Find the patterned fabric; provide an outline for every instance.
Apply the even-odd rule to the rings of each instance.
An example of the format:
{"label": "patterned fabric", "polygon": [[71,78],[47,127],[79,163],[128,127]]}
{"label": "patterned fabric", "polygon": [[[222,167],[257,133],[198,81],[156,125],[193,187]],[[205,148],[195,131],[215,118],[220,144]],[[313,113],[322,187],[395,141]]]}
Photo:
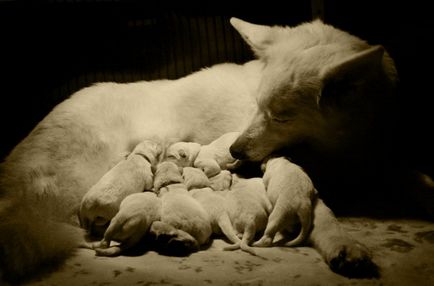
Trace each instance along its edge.
{"label": "patterned fabric", "polygon": [[361,242],[366,244],[374,252],[374,260],[380,267],[380,279],[348,279],[332,272],[317,251],[309,247],[281,248],[276,247],[257,250],[258,256],[253,256],[239,250],[233,252],[221,250],[228,244],[220,239],[215,239],[208,249],[194,253],[187,257],[172,257],[161,255],[153,251],[146,251],[146,246],[138,253],[112,258],[94,256],[94,250],[78,250],[76,256],[70,259],[56,272],[28,285],[225,285],[399,285],[434,285],[434,224],[416,220],[377,220],[362,218],[347,218],[342,220],[344,227]]}

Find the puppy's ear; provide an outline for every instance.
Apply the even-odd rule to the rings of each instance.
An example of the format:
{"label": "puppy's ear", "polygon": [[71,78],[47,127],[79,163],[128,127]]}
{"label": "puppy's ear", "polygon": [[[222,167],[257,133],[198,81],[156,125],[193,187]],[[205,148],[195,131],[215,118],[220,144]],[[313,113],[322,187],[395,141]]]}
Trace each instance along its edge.
{"label": "puppy's ear", "polygon": [[357,90],[357,86],[367,79],[377,76],[382,69],[384,49],[381,45],[377,45],[348,57],[343,59],[332,65],[325,68],[320,74],[320,76],[323,82],[323,88],[319,104],[322,105],[330,101],[338,101],[343,99],[335,96],[348,95]]}
{"label": "puppy's ear", "polygon": [[[181,156],[179,157],[184,159],[187,158],[187,154],[185,150],[184,149],[180,149],[178,152],[178,155]],[[177,159],[179,159],[178,157]]]}
{"label": "puppy's ear", "polygon": [[258,57],[262,58],[265,57],[265,52],[268,47],[276,40],[277,34],[275,28],[269,26],[254,24],[247,22],[237,18],[232,17],[230,20],[231,25],[237,30],[242,37],[249,45]]}

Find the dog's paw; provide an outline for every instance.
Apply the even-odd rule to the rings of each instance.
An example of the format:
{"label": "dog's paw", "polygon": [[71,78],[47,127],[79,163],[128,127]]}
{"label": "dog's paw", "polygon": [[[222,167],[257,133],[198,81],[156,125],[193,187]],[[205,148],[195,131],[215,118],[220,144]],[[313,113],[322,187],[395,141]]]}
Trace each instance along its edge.
{"label": "dog's paw", "polygon": [[373,262],[371,253],[367,247],[353,239],[340,237],[336,237],[331,240],[331,247],[325,255],[325,258],[332,271],[350,278],[379,278],[379,267]]}

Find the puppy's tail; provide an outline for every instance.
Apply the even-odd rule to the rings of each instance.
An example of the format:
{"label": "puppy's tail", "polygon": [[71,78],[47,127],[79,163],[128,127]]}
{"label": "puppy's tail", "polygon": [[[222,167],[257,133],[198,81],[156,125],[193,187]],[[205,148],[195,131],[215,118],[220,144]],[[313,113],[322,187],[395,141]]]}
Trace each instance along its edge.
{"label": "puppy's tail", "polygon": [[72,253],[75,248],[83,241],[83,233],[81,229],[64,223],[55,222],[48,213],[44,213],[33,208],[23,201],[16,198],[10,199],[4,197],[0,199],[0,280],[16,283],[26,280],[40,271],[47,270],[55,265]]}
{"label": "puppy's tail", "polygon": [[218,219],[217,223],[223,233],[232,243],[237,244],[238,242],[238,245],[241,241],[236,234],[236,232],[232,225],[232,224],[229,217],[227,213],[223,213]]}
{"label": "puppy's tail", "polygon": [[251,254],[257,256],[257,255],[254,249],[249,245],[254,239],[256,232],[256,227],[254,223],[255,222],[251,222],[246,225],[246,226],[244,230],[243,236],[240,242],[230,246],[224,248],[224,250],[231,250],[242,249],[242,250]]}

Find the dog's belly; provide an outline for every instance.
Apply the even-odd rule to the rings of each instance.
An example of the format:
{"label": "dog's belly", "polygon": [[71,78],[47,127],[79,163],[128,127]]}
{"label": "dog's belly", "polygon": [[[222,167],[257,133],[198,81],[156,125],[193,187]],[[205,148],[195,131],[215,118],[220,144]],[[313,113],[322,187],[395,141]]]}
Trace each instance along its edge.
{"label": "dog's belly", "polygon": [[[248,122],[255,109],[255,102],[245,85],[235,86],[230,83],[212,88],[201,89],[199,84],[189,83],[187,88],[180,86],[184,79],[177,81],[164,81],[124,84],[104,83],[80,91],[69,99],[57,106],[11,153],[2,165],[2,185],[8,187],[3,190],[13,196],[25,194],[32,204],[41,204],[41,208],[56,205],[62,206],[55,211],[57,217],[70,216],[75,213],[82,197],[93,184],[141,140],[148,139],[164,140],[173,138],[207,143],[226,132],[241,130]],[[240,82],[243,76],[242,66],[232,66],[239,71]]]}

